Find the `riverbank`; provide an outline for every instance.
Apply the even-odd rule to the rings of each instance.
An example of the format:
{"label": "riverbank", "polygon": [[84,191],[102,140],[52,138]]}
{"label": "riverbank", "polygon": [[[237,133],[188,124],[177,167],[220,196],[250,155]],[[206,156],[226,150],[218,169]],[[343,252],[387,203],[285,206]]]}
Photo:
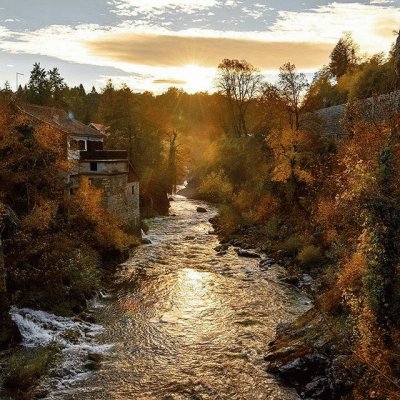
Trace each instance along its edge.
{"label": "riverbank", "polygon": [[260,268],[268,268],[272,265],[277,264],[284,267],[284,276],[280,278],[281,283],[292,286],[302,291],[315,300],[312,308],[292,323],[281,324],[277,325],[275,338],[268,343],[268,349],[265,355],[265,367],[267,371],[277,376],[284,385],[295,388],[300,397],[306,399],[345,399],[351,392],[364,369],[361,365],[354,365],[352,347],[346,334],[348,327],[344,327],[345,321],[340,316],[340,310],[335,314],[333,307],[338,307],[333,293],[332,304],[320,303],[319,296],[323,290],[324,286],[323,282],[312,278],[309,273],[305,273],[294,266],[294,259],[286,257],[282,251],[272,251],[270,247],[265,247],[262,235],[256,227],[241,228],[232,234],[226,235],[221,228],[218,216],[214,216],[210,221],[222,244],[221,250],[225,251],[231,246],[237,248],[237,252],[245,255],[260,254],[263,258],[260,262]]}
{"label": "riverbank", "polygon": [[[78,308],[68,310],[63,307],[62,316],[51,310],[44,311],[14,304],[9,311],[14,340],[10,342],[8,349],[2,351],[0,359],[2,373],[0,377],[0,395],[8,399],[29,400],[46,397],[48,381],[52,381],[55,375],[62,376],[62,384],[71,380],[86,378],[89,373],[99,368],[103,352],[108,350],[108,346],[98,346],[95,342],[95,337],[102,332],[102,327],[96,323],[95,310],[99,305],[99,299],[106,297],[110,282],[118,266],[129,258],[131,252],[127,250],[109,253],[102,261],[101,274],[98,287],[86,296],[85,300],[80,300]],[[58,305],[54,304],[55,311],[60,309]]]}

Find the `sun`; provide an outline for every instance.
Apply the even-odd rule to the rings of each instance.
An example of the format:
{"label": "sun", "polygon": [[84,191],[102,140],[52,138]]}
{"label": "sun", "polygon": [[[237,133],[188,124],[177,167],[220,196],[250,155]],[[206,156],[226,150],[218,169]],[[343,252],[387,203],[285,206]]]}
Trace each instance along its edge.
{"label": "sun", "polygon": [[196,64],[187,64],[180,68],[180,74],[179,78],[186,82],[185,89],[189,92],[210,91],[212,87],[214,76],[213,71],[208,68],[200,66]]}

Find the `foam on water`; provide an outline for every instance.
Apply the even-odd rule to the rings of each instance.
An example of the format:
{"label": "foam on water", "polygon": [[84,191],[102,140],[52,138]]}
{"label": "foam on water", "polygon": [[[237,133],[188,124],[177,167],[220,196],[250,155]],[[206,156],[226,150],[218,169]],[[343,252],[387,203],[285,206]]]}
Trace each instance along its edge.
{"label": "foam on water", "polygon": [[[85,322],[77,318],[70,318],[58,316],[44,311],[25,308],[12,307],[10,311],[10,315],[17,325],[22,337],[22,346],[30,348],[47,346],[51,344],[56,344],[60,346],[63,357],[62,363],[58,365],[49,378],[43,384],[43,386],[50,389],[53,394],[58,390],[63,390],[78,380],[87,378],[90,374],[85,367],[90,353],[100,354],[104,354],[113,347],[111,344],[105,344],[99,345],[95,339],[103,330],[102,326],[97,324]],[[95,300],[98,306],[99,300]]]}

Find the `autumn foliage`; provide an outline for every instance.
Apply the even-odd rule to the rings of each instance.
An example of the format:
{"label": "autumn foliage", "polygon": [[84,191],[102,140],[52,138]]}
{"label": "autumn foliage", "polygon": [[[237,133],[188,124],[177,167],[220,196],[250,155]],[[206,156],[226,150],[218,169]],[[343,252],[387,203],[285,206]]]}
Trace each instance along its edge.
{"label": "autumn foliage", "polygon": [[82,182],[79,192],[73,196],[68,196],[66,188],[67,167],[65,137],[58,131],[48,126],[35,123],[23,115],[13,103],[4,103],[0,110],[0,202],[15,216],[13,224],[9,224],[3,234],[3,239],[7,286],[14,302],[35,307],[49,308],[64,313],[79,310],[100,283],[102,261],[106,260],[110,254],[126,251],[135,242],[122,229],[122,222],[105,210],[102,204],[100,191],[90,186],[87,181]]}

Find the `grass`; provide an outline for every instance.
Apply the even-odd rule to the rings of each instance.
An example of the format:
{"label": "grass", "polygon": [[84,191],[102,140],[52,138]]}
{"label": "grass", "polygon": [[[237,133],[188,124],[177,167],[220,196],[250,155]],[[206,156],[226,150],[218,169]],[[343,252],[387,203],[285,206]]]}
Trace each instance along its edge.
{"label": "grass", "polygon": [[49,372],[57,357],[58,351],[58,347],[54,345],[32,349],[21,349],[12,354],[6,368],[4,386],[8,389],[15,392],[25,392],[34,386],[35,386],[39,379]]}

